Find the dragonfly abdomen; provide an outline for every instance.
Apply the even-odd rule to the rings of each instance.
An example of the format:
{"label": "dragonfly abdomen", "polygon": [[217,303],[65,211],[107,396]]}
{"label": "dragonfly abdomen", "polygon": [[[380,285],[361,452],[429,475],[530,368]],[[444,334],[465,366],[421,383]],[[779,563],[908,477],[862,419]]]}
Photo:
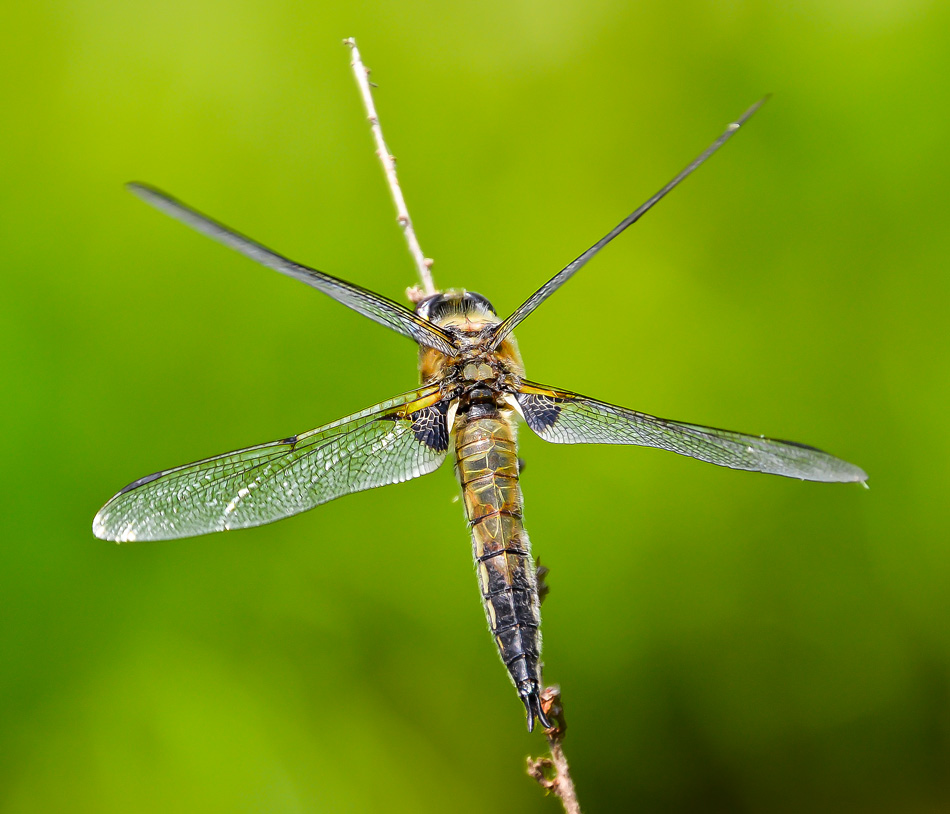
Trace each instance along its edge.
{"label": "dragonfly abdomen", "polygon": [[527,710],[529,731],[536,717],[547,727],[548,722],[540,708],[541,671],[540,656],[541,645],[539,600],[536,575],[528,538],[522,522],[522,505],[514,427],[509,417],[496,410],[486,415],[487,410],[460,417],[456,427],[456,470],[463,492],[466,514],[472,535],[473,551],[486,616],[501,657]]}

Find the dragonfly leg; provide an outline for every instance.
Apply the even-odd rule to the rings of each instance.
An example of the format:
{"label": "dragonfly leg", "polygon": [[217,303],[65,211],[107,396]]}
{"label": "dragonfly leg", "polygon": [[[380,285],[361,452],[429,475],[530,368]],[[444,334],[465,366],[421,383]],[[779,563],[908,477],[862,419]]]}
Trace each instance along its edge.
{"label": "dragonfly leg", "polygon": [[542,565],[539,556],[535,563],[536,567],[535,571],[537,582],[537,588],[539,603],[543,603],[550,591],[550,586],[547,584],[546,579],[551,570],[547,567]]}

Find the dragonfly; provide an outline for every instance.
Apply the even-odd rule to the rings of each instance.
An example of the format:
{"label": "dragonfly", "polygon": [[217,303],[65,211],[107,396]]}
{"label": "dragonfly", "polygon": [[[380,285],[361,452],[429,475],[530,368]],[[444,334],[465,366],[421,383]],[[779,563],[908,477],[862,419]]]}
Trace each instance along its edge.
{"label": "dragonfly", "polygon": [[494,642],[526,712],[528,731],[538,722],[549,730],[553,725],[542,704],[539,571],[525,530],[516,431],[520,420],[545,441],[560,444],[624,444],[659,448],[724,467],[821,482],[865,482],[864,470],[811,446],[661,418],[528,380],[513,330],[618,235],[632,225],[726,143],[764,102],[754,104],[676,176],[605,235],[545,283],[503,320],[486,297],[472,291],[454,288],[420,298],[412,309],[360,286],[292,261],[152,187],[134,182],[128,188],[150,205],[261,264],[305,283],[368,318],[414,341],[419,347],[420,387],[313,430],[146,475],[121,489],[96,515],[92,530],[97,537],[118,542],[163,540],[258,526],[303,512],[341,496],[434,473],[450,455],[460,484],[483,606]]}

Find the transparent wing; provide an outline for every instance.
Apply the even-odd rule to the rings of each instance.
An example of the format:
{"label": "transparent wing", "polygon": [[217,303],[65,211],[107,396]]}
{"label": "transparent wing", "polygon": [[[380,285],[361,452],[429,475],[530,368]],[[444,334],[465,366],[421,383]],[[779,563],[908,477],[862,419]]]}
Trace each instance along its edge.
{"label": "transparent wing", "polygon": [[169,539],[264,524],[305,511],[342,495],[414,478],[434,471],[445,458],[449,439],[446,415],[450,400],[441,396],[438,387],[425,387],[298,436],[243,449],[146,476],[126,486],[101,509],[92,523],[95,536],[119,542]]}
{"label": "transparent wing", "polygon": [[369,290],[290,260],[193,209],[158,189],[139,183],[129,183],[128,189],[147,203],[209,237],[263,265],[308,284],[346,306],[375,321],[424,345],[450,355],[456,351],[453,341],[449,335],[400,304]]}
{"label": "transparent wing", "polygon": [[725,467],[774,474],[806,480],[829,482],[846,482],[865,481],[868,476],[860,468],[810,446],[664,419],[590,399],[571,392],[523,381],[522,389],[514,395],[529,427],[545,440],[556,443],[586,443],[629,444],[659,448]]}
{"label": "transparent wing", "polygon": [[489,348],[496,349],[510,332],[610,242],[639,219],[710,157],[732,137],[735,133],[761,106],[768,98],[767,96],[757,102],[726,128],[722,135],[675,177],[650,198],[636,209],[607,234],[565,267],[535,292],[505,320],[491,328]]}

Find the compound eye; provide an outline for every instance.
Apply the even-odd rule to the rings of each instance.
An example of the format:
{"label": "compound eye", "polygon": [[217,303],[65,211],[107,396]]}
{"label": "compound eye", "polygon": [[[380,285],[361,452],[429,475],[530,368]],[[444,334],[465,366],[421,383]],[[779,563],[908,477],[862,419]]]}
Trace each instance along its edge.
{"label": "compound eye", "polygon": [[422,318],[433,321],[433,314],[439,310],[439,306],[444,302],[445,298],[443,294],[433,294],[417,303],[415,309],[415,313]]}
{"label": "compound eye", "polygon": [[450,291],[445,293],[435,294],[420,301],[416,306],[415,313],[428,321],[438,324],[442,320],[454,315],[465,316],[481,312],[495,314],[494,309],[489,301],[481,295],[473,292],[461,291]]}
{"label": "compound eye", "polygon": [[489,312],[496,315],[496,311],[490,301],[482,295],[475,292],[467,292],[466,297],[469,301],[476,303]]}

